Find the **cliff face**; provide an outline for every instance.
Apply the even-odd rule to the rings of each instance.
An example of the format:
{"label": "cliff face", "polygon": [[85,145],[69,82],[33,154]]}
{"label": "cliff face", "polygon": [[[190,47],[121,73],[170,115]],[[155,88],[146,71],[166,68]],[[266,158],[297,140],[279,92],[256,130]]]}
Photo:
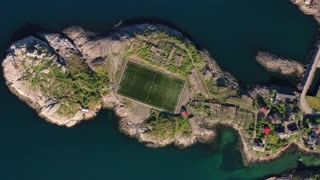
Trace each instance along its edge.
{"label": "cliff face", "polygon": [[280,74],[285,75],[296,76],[300,78],[303,74],[304,70],[304,65],[296,61],[283,58],[279,56],[273,55],[267,52],[263,52],[259,51],[256,57],[257,62],[267,69],[267,70],[280,73]]}

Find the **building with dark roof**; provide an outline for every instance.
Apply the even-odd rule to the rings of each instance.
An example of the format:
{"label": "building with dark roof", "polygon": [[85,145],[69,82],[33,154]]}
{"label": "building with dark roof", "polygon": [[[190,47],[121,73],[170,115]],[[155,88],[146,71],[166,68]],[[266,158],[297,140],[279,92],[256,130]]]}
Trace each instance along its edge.
{"label": "building with dark roof", "polygon": [[276,126],[275,124],[275,129],[274,130],[275,134],[280,135],[284,135],[285,133],[285,127],[281,124],[277,124]]}
{"label": "building with dark roof", "polygon": [[265,145],[263,141],[264,140],[262,140],[259,138],[255,138],[254,141],[253,146],[253,150],[260,151],[260,152],[264,152],[265,150]]}
{"label": "building with dark roof", "polygon": [[308,137],[308,143],[312,145],[320,145],[320,138],[319,133],[318,133],[314,130],[312,130]]}
{"label": "building with dark roof", "polygon": [[270,123],[274,124],[278,124],[282,122],[283,118],[283,116],[277,111],[272,114],[268,116],[268,120],[269,118]]}
{"label": "building with dark roof", "polygon": [[310,121],[309,124],[309,128],[315,128],[315,129],[319,128],[319,124],[318,123],[314,121]]}
{"label": "building with dark roof", "polygon": [[288,124],[287,127],[289,133],[292,134],[297,133],[299,129],[298,130],[298,126],[296,122],[295,122]]}
{"label": "building with dark roof", "polygon": [[275,103],[292,103],[296,101],[297,99],[297,98],[293,93],[289,93],[285,94],[286,93],[281,93],[277,92],[276,95],[275,99]]}

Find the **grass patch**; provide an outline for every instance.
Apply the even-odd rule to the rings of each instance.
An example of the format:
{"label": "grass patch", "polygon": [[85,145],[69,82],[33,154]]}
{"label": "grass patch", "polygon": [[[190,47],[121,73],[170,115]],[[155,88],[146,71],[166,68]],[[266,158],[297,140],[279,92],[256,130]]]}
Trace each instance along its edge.
{"label": "grass patch", "polygon": [[119,94],[133,99],[150,105],[164,110],[171,111],[175,111],[176,106],[181,92],[184,85],[184,81],[180,79],[149,69],[141,65],[129,61],[127,64],[126,69],[123,75],[118,91]]}
{"label": "grass patch", "polygon": [[309,106],[313,109],[317,111],[320,111],[320,91],[319,91],[316,96],[316,97],[311,96],[307,96],[306,99],[307,102]]}
{"label": "grass patch", "polygon": [[160,113],[160,114],[153,112],[148,120],[146,120],[145,125],[150,128],[149,129],[148,133],[154,137],[158,139],[164,140],[165,139],[172,139],[180,135],[185,136],[190,136],[191,134],[191,127],[189,123],[188,119],[185,119],[179,116],[171,116]]}
{"label": "grass patch", "polygon": [[100,103],[101,95],[106,95],[108,92],[109,81],[106,64],[101,64],[92,69],[87,65],[84,58],[77,54],[71,54],[69,59],[65,59],[65,67],[57,65],[56,61],[57,57],[51,58],[44,58],[33,61],[38,61],[38,63],[34,63],[33,66],[25,66],[25,74],[30,82],[32,88],[41,90],[45,94],[55,98],[60,105],[60,107],[57,112],[64,116],[71,117],[82,107],[94,108]]}
{"label": "grass patch", "polygon": [[[165,29],[161,29],[146,31],[137,35],[135,43],[126,53],[128,57],[130,54],[137,55],[145,62],[151,65],[160,66],[174,73],[178,74],[182,76],[187,77],[193,67],[191,59],[193,59],[195,64],[194,65],[200,69],[204,68],[205,64],[203,55],[199,51],[193,43],[185,38],[180,34],[175,34]],[[178,55],[183,55],[183,60],[180,68],[174,65],[176,55]],[[173,48],[176,48],[175,52],[172,57],[172,59],[168,60],[168,56]],[[152,52],[152,47],[159,49],[158,55]]]}

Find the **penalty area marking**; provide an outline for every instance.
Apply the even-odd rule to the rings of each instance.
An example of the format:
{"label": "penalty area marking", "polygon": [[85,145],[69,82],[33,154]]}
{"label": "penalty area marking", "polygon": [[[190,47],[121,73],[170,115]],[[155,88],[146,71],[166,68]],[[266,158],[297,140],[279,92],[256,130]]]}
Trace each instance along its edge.
{"label": "penalty area marking", "polygon": [[[132,86],[135,82],[136,78],[134,77],[136,77],[137,69],[129,67],[128,66],[126,70],[129,68],[133,69],[134,71],[132,72],[134,72],[132,80],[130,83],[130,84],[129,88],[127,88],[123,89],[123,86],[121,86],[121,90],[125,92],[129,92]],[[122,84],[126,84],[127,80],[130,79],[128,76],[127,78],[125,78],[126,81]]]}
{"label": "penalty area marking", "polygon": [[152,82],[149,89],[148,94],[145,101],[148,102],[148,99],[151,92],[151,88],[153,87],[154,81],[158,73],[155,73],[154,77],[153,78]]}

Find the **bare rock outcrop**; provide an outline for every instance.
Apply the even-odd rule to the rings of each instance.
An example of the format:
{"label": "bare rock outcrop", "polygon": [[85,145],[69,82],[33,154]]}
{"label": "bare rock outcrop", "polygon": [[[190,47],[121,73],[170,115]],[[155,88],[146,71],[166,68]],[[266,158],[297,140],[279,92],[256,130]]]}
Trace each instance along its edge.
{"label": "bare rock outcrop", "polygon": [[267,70],[280,73],[280,74],[285,75],[296,76],[300,78],[303,74],[304,70],[304,65],[296,61],[288,59],[286,59],[282,57],[270,54],[271,53],[259,51],[256,57],[257,62],[267,69]]}
{"label": "bare rock outcrop", "polygon": [[313,15],[315,19],[316,19],[319,24],[320,22],[320,1],[318,0],[290,0],[293,4],[297,5],[302,12],[307,15]]}
{"label": "bare rock outcrop", "polygon": [[[133,102],[126,104],[124,99],[116,94],[115,78],[116,74],[121,68],[123,60],[122,56],[132,45],[137,38],[144,38],[143,33],[147,31],[161,31],[165,30],[171,34],[184,38],[180,32],[162,25],[144,24],[135,25],[122,27],[107,36],[102,36],[78,27],[72,27],[68,28],[61,33],[56,33],[44,32],[38,33],[36,37],[31,36],[13,43],[8,50],[8,53],[2,64],[5,79],[8,86],[12,92],[37,111],[41,117],[52,123],[62,126],[71,127],[83,120],[89,119],[95,117],[98,111],[103,108],[112,109],[118,118],[119,122],[119,128],[122,132],[143,142],[150,147],[162,147],[170,144],[174,144],[180,147],[187,147],[199,142],[207,142],[212,140],[215,136],[215,132],[211,129],[206,128],[201,121],[192,121],[192,134],[188,136],[180,134],[173,138],[161,139],[156,138],[145,132],[149,130],[143,122],[150,116],[150,107],[142,107],[140,103]],[[103,70],[108,74],[114,74],[109,77],[107,94],[99,94],[101,98],[94,106],[90,106],[90,111],[87,107],[83,107],[77,100],[73,105],[68,104],[69,100],[66,98],[78,96],[76,89],[81,89],[81,86],[85,86],[84,78],[90,73],[94,73],[93,64],[108,63]],[[224,82],[226,86],[231,86],[238,89],[238,84],[235,78],[231,75],[222,71],[213,58],[206,51],[199,51],[207,64],[206,71],[201,73],[208,74],[207,78],[212,78],[219,79]],[[90,70],[87,74],[82,75],[82,68],[73,78],[72,71],[83,65]],[[62,111],[69,111],[69,109],[73,109],[72,115],[63,115]],[[82,95],[84,100],[88,94]],[[191,42],[187,39],[184,39],[185,42]],[[74,83],[71,88],[69,83]],[[90,86],[86,87],[91,91]],[[91,104],[90,100],[86,104]]]}
{"label": "bare rock outcrop", "polygon": [[216,80],[223,80],[225,86],[230,86],[236,89],[240,88],[239,87],[238,81],[229,73],[222,70],[214,59],[206,50],[205,50],[201,52],[201,53],[206,61],[207,61],[207,69],[209,73],[210,71],[210,75],[209,77],[203,76],[207,79],[213,78]]}
{"label": "bare rock outcrop", "polygon": [[[49,46],[43,41],[35,37],[31,36],[14,43],[9,47],[7,57],[3,60],[2,65],[6,82],[10,90],[19,97],[23,100],[29,105],[38,111],[39,115],[43,117],[50,122],[60,125],[70,127],[82,120],[89,115],[84,115],[84,113],[79,110],[73,117],[69,117],[58,115],[57,111],[60,105],[55,98],[47,94],[43,93],[40,89],[34,88],[32,82],[30,82],[28,78],[33,73],[33,68],[41,63],[37,58],[45,56],[52,59],[52,66],[58,66],[62,67],[58,62],[58,56],[51,51]],[[44,56],[44,53],[38,53],[41,51],[48,51]],[[43,71],[39,73],[46,73],[46,71]]]}

